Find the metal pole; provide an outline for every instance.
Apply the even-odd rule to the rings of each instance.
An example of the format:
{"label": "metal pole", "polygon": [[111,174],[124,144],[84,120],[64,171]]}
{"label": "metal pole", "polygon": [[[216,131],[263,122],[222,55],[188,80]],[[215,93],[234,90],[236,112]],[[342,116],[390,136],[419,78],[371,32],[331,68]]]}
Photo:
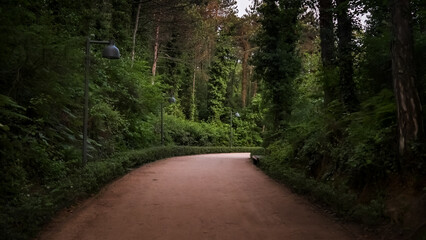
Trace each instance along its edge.
{"label": "metal pole", "polygon": [[89,38],[90,43],[97,44],[110,44],[111,42],[114,43],[114,41],[104,41],[90,40]]}
{"label": "metal pole", "polygon": [[163,111],[163,102],[160,103],[161,113],[161,145],[164,146],[164,126]]}
{"label": "metal pole", "polygon": [[88,37],[86,42],[85,63],[85,75],[84,96],[84,105],[83,126],[83,150],[82,154],[83,154],[82,159],[82,163],[84,166],[87,162],[87,142],[88,122],[88,99],[89,83],[88,74],[89,76],[90,60],[90,40]]}
{"label": "metal pole", "polygon": [[232,126],[233,116],[232,111],[231,109],[231,113],[230,118],[231,116],[230,123],[230,146],[232,149],[232,144],[233,138],[232,140],[233,136]]}
{"label": "metal pole", "polygon": [[87,159],[88,131],[88,117],[89,89],[89,83],[90,61],[90,51],[91,43],[96,44],[108,44],[111,42],[109,41],[100,41],[90,40],[90,37],[87,37],[86,43],[85,60],[85,74],[84,95],[84,101],[83,112],[84,110],[83,119],[83,141],[82,162],[83,166],[87,163]]}

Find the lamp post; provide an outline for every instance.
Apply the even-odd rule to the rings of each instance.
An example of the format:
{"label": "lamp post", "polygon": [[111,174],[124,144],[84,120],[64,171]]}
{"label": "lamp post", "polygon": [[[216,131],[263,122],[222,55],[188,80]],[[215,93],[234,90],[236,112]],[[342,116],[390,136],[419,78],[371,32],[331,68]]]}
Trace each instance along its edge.
{"label": "lamp post", "polygon": [[88,79],[90,64],[90,50],[91,44],[105,44],[109,45],[105,47],[102,54],[102,57],[110,59],[120,59],[120,54],[119,49],[115,46],[113,41],[100,41],[92,40],[88,37],[86,41],[85,62],[85,75],[84,98],[84,104],[83,127],[83,145],[82,162],[84,166],[87,162],[87,140],[88,118],[88,103],[89,79]]}
{"label": "lamp post", "polygon": [[[233,122],[233,113],[231,109],[230,120],[230,146],[232,149],[233,143],[233,130],[232,126]],[[237,112],[235,112],[235,117],[240,117],[240,114]]]}
{"label": "lamp post", "polygon": [[[164,146],[164,127],[163,110],[163,99],[160,104],[161,112],[161,145]],[[176,100],[173,96],[168,99],[169,104],[170,102],[171,104],[176,102]]]}

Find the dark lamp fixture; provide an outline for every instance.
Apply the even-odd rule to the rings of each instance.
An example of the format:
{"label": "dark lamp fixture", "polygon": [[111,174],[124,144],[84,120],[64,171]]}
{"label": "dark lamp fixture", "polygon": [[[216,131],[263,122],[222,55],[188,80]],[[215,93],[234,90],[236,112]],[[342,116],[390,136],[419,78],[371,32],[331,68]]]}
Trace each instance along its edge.
{"label": "dark lamp fixture", "polygon": [[176,101],[177,100],[173,97],[170,97],[169,99],[169,103],[175,103]]}
{"label": "dark lamp fixture", "polygon": [[109,59],[119,59],[120,57],[120,52],[118,48],[117,48],[113,42],[110,42],[104,49],[102,55],[102,57]]}

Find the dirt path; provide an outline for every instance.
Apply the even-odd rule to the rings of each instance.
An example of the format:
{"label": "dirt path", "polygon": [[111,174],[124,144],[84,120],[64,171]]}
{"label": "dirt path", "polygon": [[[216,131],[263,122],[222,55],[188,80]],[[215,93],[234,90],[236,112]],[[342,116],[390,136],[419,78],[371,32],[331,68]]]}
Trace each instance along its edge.
{"label": "dirt path", "polygon": [[321,239],[334,240],[357,239],[354,235],[332,220],[319,213],[314,207],[279,184],[270,179],[250,163],[249,155],[244,153],[234,153],[232,154],[213,154],[171,158],[146,165],[132,172],[108,186],[97,196],[86,201],[71,212],[64,212],[47,227],[38,239],[112,240],[141,239],[153,240],[158,239],[233,239],[275,239],[298,240]]}

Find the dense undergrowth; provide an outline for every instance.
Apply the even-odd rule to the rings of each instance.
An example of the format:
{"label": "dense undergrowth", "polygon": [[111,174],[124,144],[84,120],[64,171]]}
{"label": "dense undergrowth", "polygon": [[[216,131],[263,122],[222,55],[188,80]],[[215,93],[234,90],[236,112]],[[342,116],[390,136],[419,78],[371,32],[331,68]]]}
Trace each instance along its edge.
{"label": "dense undergrowth", "polygon": [[348,189],[348,187],[343,184],[335,186],[326,182],[322,182],[306,175],[304,171],[299,169],[293,168],[287,164],[277,161],[270,157],[266,157],[260,161],[259,167],[267,174],[276,180],[285,184],[298,194],[307,195],[311,200],[320,204],[331,210],[339,217],[369,225],[376,225],[382,223],[384,216],[383,212],[384,208],[384,204],[381,199],[372,199],[369,203],[363,204],[358,203],[356,194]]}
{"label": "dense undergrowth", "polygon": [[[422,227],[424,223],[420,213],[424,213],[425,209],[419,206],[426,193],[425,183],[426,169],[423,161],[417,161],[415,165],[406,165],[402,167],[397,156],[395,103],[392,92],[385,89],[374,96],[363,101],[358,111],[352,113],[336,114],[336,112],[345,112],[336,104],[332,104],[328,109],[318,108],[314,101],[304,101],[305,97],[298,103],[303,106],[303,111],[298,110],[293,112],[283,138],[269,144],[268,149],[269,155],[261,162],[260,167],[269,175],[277,180],[285,183],[296,192],[304,194],[331,209],[339,216],[369,225],[378,225],[386,223],[393,223],[409,235]],[[419,144],[411,146],[417,159],[425,159],[424,145]],[[335,117],[340,115],[344,116],[339,118]]]}
{"label": "dense undergrowth", "polygon": [[180,147],[176,146],[174,147],[157,147],[140,150],[129,151],[117,154],[107,159],[90,162],[85,166],[76,170],[60,179],[54,181],[46,182],[42,185],[29,185],[26,189],[15,196],[7,202],[2,201],[0,208],[0,229],[2,233],[0,239],[29,239],[37,234],[43,224],[51,218],[55,212],[68,206],[77,200],[86,198],[100,189],[106,184],[119,177],[125,174],[134,168],[146,163],[152,162],[156,160],[176,156],[197,154],[239,152],[253,152],[261,155],[265,151],[261,148],[251,147]]}

